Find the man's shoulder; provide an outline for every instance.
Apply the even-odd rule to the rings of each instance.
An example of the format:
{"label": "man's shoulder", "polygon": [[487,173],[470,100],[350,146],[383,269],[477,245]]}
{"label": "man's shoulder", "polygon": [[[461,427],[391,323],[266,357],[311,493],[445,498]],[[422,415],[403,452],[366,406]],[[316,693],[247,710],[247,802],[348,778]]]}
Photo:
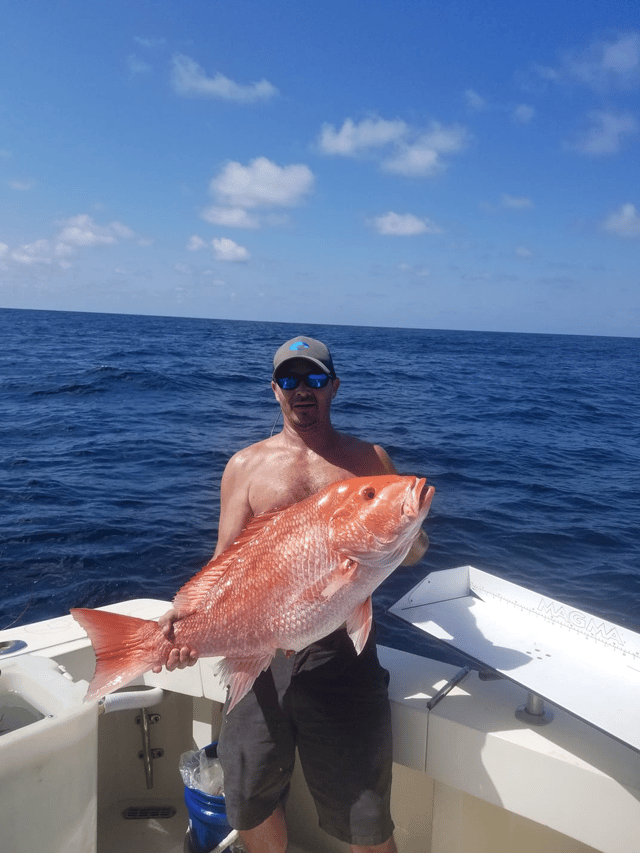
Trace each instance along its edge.
{"label": "man's shoulder", "polygon": [[274,449],[274,444],[273,437],[264,439],[242,448],[232,455],[227,464],[227,469],[242,469],[257,463],[266,458]]}
{"label": "man's shoulder", "polygon": [[376,473],[395,473],[395,469],[391,460],[384,448],[379,445],[359,438],[346,433],[340,433],[340,452],[364,475]]}

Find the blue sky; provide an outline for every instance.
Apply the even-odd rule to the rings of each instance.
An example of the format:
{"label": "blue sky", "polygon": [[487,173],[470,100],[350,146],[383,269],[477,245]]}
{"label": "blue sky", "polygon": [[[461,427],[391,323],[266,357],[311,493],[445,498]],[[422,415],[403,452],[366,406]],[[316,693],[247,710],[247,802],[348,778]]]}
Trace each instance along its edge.
{"label": "blue sky", "polygon": [[339,0],[125,0],[0,0],[4,37],[0,60],[0,307],[11,307],[385,326],[639,336],[640,332],[640,17],[637,0],[467,1]]}

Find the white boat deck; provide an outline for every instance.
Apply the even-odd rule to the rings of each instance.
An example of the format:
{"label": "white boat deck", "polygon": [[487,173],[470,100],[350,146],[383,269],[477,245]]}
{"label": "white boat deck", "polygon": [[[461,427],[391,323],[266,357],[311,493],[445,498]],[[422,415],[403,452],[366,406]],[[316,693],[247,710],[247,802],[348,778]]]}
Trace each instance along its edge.
{"label": "white boat deck", "polygon": [[[428,704],[458,671],[454,666],[381,647],[380,658],[391,674],[390,692],[394,733],[394,782],[392,805],[399,853],[640,853],[640,757],[637,752],[554,705],[552,723],[541,727],[530,726],[515,716],[515,709],[526,700],[527,691],[510,680],[483,681],[473,669],[434,707]],[[177,765],[181,752],[215,741],[224,690],[212,674],[213,660],[203,660],[187,670],[146,676],[139,682],[163,688],[162,702],[148,711],[159,716],[150,729],[150,746],[164,751],[153,763],[153,789],[146,788],[141,752],[140,712],[132,709],[97,715],[96,706],[80,702],[93,669],[93,653],[86,637],[70,616],[0,633],[0,690],[21,683],[20,690],[47,693],[42,699],[33,694],[34,707],[48,703],[55,713],[0,738],[0,853],[183,853],[188,820]],[[292,853],[344,853],[346,847],[320,832],[303,776],[296,770],[287,812]],[[167,602],[144,600],[122,603],[108,609],[152,619],[166,611]],[[176,814],[128,820],[122,815],[131,806],[171,806]],[[3,655],[1,649],[13,639],[28,643],[26,648]]]}

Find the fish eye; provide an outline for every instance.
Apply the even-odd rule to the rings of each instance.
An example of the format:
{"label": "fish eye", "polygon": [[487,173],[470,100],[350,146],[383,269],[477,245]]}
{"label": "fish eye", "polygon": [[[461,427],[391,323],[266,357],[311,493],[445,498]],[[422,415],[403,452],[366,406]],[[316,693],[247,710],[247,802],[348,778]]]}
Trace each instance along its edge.
{"label": "fish eye", "polygon": [[372,487],[368,487],[364,489],[363,488],[362,496],[367,500],[372,500],[375,496],[376,493],[374,488]]}

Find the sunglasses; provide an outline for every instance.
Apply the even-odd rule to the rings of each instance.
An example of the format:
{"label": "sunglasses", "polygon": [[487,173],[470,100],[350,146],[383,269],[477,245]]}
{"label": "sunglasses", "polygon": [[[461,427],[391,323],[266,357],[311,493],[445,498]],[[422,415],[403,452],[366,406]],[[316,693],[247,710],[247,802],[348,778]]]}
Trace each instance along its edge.
{"label": "sunglasses", "polygon": [[279,387],[284,390],[292,390],[298,387],[302,380],[307,388],[314,389],[324,388],[328,383],[331,377],[325,373],[309,373],[302,375],[293,374],[276,377],[275,380]]}

